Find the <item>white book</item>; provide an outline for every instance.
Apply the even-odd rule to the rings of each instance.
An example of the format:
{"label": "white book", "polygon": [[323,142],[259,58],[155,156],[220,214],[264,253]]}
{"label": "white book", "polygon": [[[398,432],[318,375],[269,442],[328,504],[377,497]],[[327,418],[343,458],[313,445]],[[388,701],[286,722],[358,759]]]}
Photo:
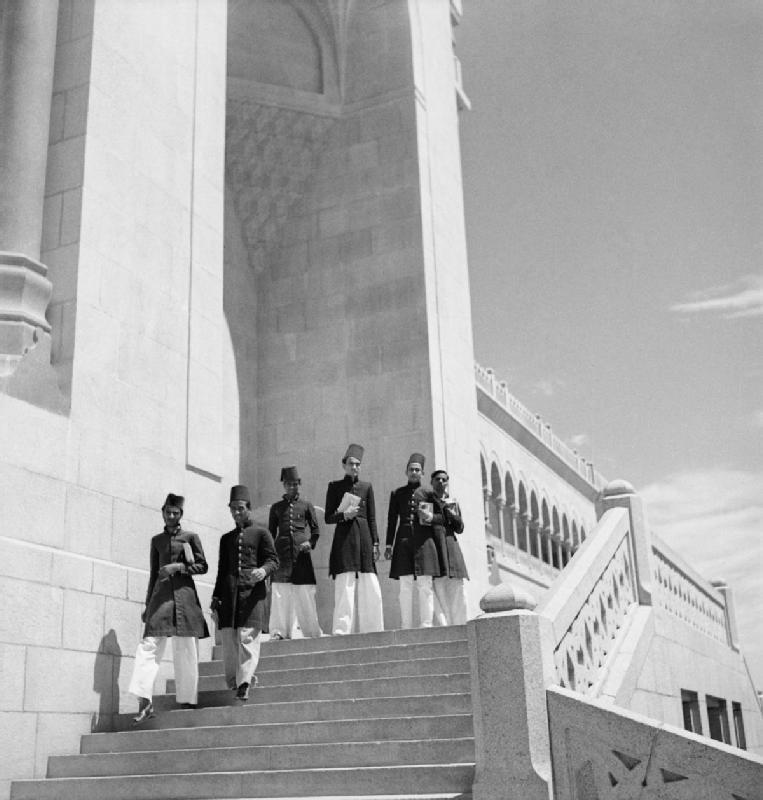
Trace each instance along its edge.
{"label": "white book", "polygon": [[[418,506],[420,524],[425,525],[431,525],[431,515],[433,515],[434,509],[433,503],[429,502],[420,502]],[[430,521],[424,520],[426,515]]]}
{"label": "white book", "polygon": [[354,510],[359,508],[360,504],[360,497],[349,492],[345,492],[339,505],[336,513],[343,513],[348,510]]}

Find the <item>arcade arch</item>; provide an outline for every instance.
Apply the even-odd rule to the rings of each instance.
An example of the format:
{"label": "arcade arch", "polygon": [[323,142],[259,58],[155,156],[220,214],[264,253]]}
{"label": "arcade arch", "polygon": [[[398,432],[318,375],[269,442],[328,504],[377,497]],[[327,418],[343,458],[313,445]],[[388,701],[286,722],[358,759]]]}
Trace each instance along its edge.
{"label": "arcade arch", "polygon": [[506,545],[527,553],[532,557],[558,571],[565,567],[586,537],[585,527],[544,488],[531,484],[526,477],[517,474],[509,464],[502,464],[497,456],[481,449],[480,461],[484,503],[485,529],[489,547],[496,548],[496,539],[500,541],[501,550],[505,552]]}

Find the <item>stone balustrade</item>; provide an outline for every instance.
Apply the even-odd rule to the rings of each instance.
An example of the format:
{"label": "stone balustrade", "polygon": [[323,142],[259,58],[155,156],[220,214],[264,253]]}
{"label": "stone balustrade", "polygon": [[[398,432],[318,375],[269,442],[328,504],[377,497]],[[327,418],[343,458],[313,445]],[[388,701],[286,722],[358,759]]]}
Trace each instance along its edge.
{"label": "stone balustrade", "polygon": [[497,380],[492,369],[483,367],[475,362],[475,380],[477,387],[483,391],[529,431],[541,442],[587,481],[598,488],[605,484],[603,476],[594,469],[593,465],[569,447],[557,436],[552,431],[550,425],[544,423],[540,415],[533,413],[509,392],[505,382]]}
{"label": "stone balustrade", "polygon": [[658,540],[653,543],[653,602],[694,628],[724,644],[730,644],[728,635],[726,605],[720,592],[700,577],[662,542]]}
{"label": "stone balustrade", "polygon": [[610,509],[595,530],[552,587],[538,612],[550,619],[554,635],[554,662],[559,685],[585,694],[595,694],[608,656],[614,648],[628,616],[637,607],[635,564],[628,514],[624,509]]}

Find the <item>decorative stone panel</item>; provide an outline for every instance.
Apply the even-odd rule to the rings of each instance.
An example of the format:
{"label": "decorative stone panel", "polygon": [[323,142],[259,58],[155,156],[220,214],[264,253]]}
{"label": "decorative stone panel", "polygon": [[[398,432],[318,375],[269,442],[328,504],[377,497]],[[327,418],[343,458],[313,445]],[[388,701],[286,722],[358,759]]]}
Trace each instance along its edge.
{"label": "decorative stone panel", "polygon": [[554,652],[554,660],[560,685],[585,694],[593,694],[599,679],[601,670],[631,609],[635,607],[636,597],[629,537],[626,534],[565,634],[563,635]]}
{"label": "decorative stone panel", "polygon": [[264,270],[274,250],[282,246],[282,230],[294,207],[303,197],[307,183],[315,169],[326,135],[336,120],[332,118],[243,100],[229,103],[226,128],[227,166],[227,179],[233,191],[236,212],[240,221],[251,267],[258,272]]}
{"label": "decorative stone panel", "polygon": [[631,713],[582,698],[554,687],[546,692],[553,766],[555,797],[572,800],[759,800],[763,783],[763,760],[742,751],[733,752],[727,747]]}

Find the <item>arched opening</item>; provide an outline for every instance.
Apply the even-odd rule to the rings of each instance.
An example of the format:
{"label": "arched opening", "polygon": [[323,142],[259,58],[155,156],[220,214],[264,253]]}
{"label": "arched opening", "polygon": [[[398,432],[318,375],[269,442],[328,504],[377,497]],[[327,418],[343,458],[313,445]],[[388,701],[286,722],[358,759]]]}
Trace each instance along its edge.
{"label": "arched opening", "polygon": [[543,498],[541,504],[541,556],[543,561],[548,564],[553,564],[553,542],[551,538],[551,523],[547,500]]}
{"label": "arched opening", "polygon": [[537,558],[540,558],[540,521],[538,500],[534,490],[530,494],[530,513],[529,534],[530,554]]}
{"label": "arched opening", "polygon": [[490,473],[490,486],[491,496],[488,508],[488,527],[492,536],[500,539],[501,533],[499,502],[502,496],[502,484],[500,475],[496,464],[492,462]]}
{"label": "arched opening", "polygon": [[505,486],[504,490],[505,504],[503,511],[504,515],[504,525],[506,540],[511,546],[516,546],[516,530],[515,526],[516,508],[516,499],[513,481],[510,474],[507,472],[505,480]]}
{"label": "arched opening", "polygon": [[528,506],[526,492],[524,485],[520,480],[518,492],[518,507],[519,513],[517,521],[517,535],[519,548],[524,551],[528,551]]}

